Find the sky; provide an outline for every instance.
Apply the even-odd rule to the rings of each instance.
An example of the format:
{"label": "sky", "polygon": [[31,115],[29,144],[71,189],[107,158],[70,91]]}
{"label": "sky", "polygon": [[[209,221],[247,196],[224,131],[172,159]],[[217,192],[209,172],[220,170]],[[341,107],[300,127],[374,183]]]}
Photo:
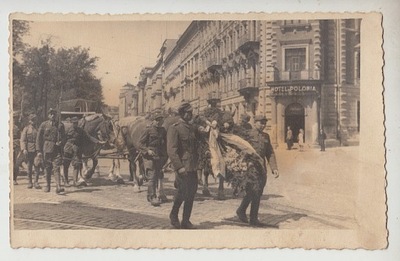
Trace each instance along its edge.
{"label": "sky", "polygon": [[119,89],[128,82],[136,85],[141,68],[155,65],[156,60],[162,44],[165,39],[177,39],[185,30],[191,21],[182,21],[178,22],[170,21],[86,21],[88,22],[66,21],[53,22],[45,21],[35,21],[30,24],[29,34],[24,39],[24,41],[35,47],[40,47],[42,41],[50,38],[53,45],[56,49],[61,47],[68,48],[78,46],[85,48],[89,48],[89,52],[92,57],[98,57],[97,70],[93,72],[102,82],[104,98],[105,103],[112,106],[118,106]]}

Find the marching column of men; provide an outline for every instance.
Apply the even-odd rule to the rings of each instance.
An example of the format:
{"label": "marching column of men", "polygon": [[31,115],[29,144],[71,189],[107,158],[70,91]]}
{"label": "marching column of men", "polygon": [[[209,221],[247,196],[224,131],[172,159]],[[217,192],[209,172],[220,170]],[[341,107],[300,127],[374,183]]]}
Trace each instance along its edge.
{"label": "marching column of men", "polygon": [[[198,154],[197,141],[203,133],[192,124],[193,109],[190,103],[185,102],[178,107],[179,120],[171,125],[167,131],[163,128],[164,117],[161,112],[155,112],[151,118],[151,122],[144,131],[139,142],[148,181],[148,188],[147,199],[153,206],[157,206],[161,203],[156,194],[156,187],[163,175],[162,168],[168,157],[175,172],[175,180],[174,185],[177,190],[169,217],[172,226],[177,229],[192,229],[196,227],[190,221],[195,196],[198,186],[197,170],[198,166]],[[28,188],[41,188],[38,182],[39,174],[38,166],[34,166],[35,176],[35,183],[32,182],[32,173],[35,157],[43,155],[46,178],[45,192],[50,192],[51,176],[54,173],[57,195],[65,190],[61,185],[60,168],[64,159],[64,180],[67,187],[69,185],[68,174],[68,167],[71,162],[74,167],[74,184],[77,181],[82,162],[82,152],[80,146],[82,139],[88,138],[94,143],[105,143],[92,137],[77,126],[78,121],[77,117],[71,118],[72,126],[65,134],[65,125],[56,120],[57,111],[50,109],[48,113],[48,120],[42,123],[39,128],[35,129],[35,114],[29,115],[29,123],[24,129],[21,136],[21,149],[26,156],[28,167]],[[260,202],[267,179],[266,167],[268,162],[275,177],[279,176],[274,152],[268,134],[264,132],[267,121],[266,117],[258,115],[254,117],[254,129],[249,123],[250,116],[243,114],[241,127],[247,130],[250,143],[258,154],[264,159],[265,171],[259,178],[260,185],[257,189],[250,187],[246,188],[246,193],[236,213],[240,221],[248,223],[253,226],[263,226],[258,217]],[[246,211],[250,204],[250,221],[247,217]],[[183,203],[182,220],[179,219],[179,212]]]}

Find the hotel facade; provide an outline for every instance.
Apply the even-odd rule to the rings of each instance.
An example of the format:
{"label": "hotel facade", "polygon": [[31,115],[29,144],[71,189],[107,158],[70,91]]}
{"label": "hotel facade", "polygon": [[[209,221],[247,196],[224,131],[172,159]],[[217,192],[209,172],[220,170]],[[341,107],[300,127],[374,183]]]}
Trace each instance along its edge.
{"label": "hotel facade", "polygon": [[[357,143],[360,125],[360,19],[342,19],[338,20],[209,21],[193,21],[178,39],[166,39],[161,47],[155,66],[142,69],[138,83],[132,86],[130,91],[123,90],[124,93],[129,93],[131,101],[130,110],[127,114],[134,116],[145,114],[159,108],[167,110],[175,108],[183,101],[189,101],[198,113],[208,106],[209,99],[220,99],[221,108],[226,111],[235,112],[234,117],[238,123],[241,114],[249,114],[253,120],[254,115],[264,115],[268,118],[267,131],[270,135],[272,143],[277,146],[284,145],[287,126],[290,126],[296,138],[299,128],[304,130],[306,144],[317,144],[319,129],[324,128],[330,143],[339,144],[339,138]],[[120,100],[127,100],[121,92]]]}

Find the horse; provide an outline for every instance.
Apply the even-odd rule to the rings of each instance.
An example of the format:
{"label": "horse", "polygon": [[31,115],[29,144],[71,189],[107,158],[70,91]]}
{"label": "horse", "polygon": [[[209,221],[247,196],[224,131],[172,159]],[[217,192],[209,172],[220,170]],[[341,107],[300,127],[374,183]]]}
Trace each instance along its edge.
{"label": "horse", "polygon": [[[110,143],[114,142],[115,138],[113,130],[113,126],[111,122],[111,118],[104,114],[93,114],[95,115],[85,116],[79,120],[78,125],[80,127],[89,135],[103,141]],[[86,185],[86,180],[88,180],[91,178],[97,167],[98,163],[97,157],[102,149],[103,145],[96,144],[88,139],[86,139],[84,143],[79,145],[82,155],[83,166],[80,178],[78,184]],[[68,171],[68,169],[70,162],[66,161],[64,164],[64,171]],[[87,163],[90,158],[92,161],[92,167],[88,170]],[[66,129],[73,124],[66,122],[64,124]]]}
{"label": "horse", "polygon": [[[138,187],[139,191],[143,183],[146,179],[145,170],[143,166],[143,161],[142,156],[139,150],[139,146],[138,142],[142,134],[145,129],[151,122],[148,117],[142,116],[132,118],[128,123],[121,123],[120,130],[121,135],[118,134],[115,143],[120,143],[120,147],[128,151],[129,169],[130,175],[129,180],[134,182]],[[167,115],[164,119],[163,128],[167,129],[180,118],[175,115]],[[163,184],[163,179],[160,179],[158,185],[158,194],[162,202],[166,202],[167,198],[164,191]],[[114,176],[115,169],[118,172],[118,162],[115,166],[110,169],[110,177]],[[162,162],[163,168],[163,172],[168,166],[168,159],[165,159],[165,162]]]}
{"label": "horse", "polygon": [[[116,156],[117,157],[112,159],[112,164],[109,170],[109,173],[108,178],[113,181],[115,181],[123,185],[124,181],[120,173],[120,168],[121,164],[120,162],[120,158],[126,158],[127,154],[128,154],[126,142],[125,138],[126,136],[127,127],[123,126],[121,127],[118,121],[112,121],[115,138],[113,145],[115,146],[113,146],[115,153],[112,154]],[[133,175],[130,173],[129,181],[133,181]]]}

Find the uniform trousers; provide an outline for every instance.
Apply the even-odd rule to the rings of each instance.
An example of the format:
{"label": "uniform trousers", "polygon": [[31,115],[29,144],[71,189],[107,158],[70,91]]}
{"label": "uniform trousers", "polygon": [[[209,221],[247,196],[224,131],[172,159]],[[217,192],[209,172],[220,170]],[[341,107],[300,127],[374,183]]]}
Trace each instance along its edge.
{"label": "uniform trousers", "polygon": [[261,197],[263,193],[264,188],[266,184],[266,174],[261,177],[260,178],[259,187],[255,190],[249,183],[246,187],[246,193],[238,209],[238,212],[245,213],[247,209],[251,202],[250,217],[250,222],[257,222],[258,220],[258,214],[260,203]]}
{"label": "uniform trousers", "polygon": [[56,151],[55,152],[49,153],[44,153],[45,170],[46,176],[47,187],[51,188],[50,187],[51,181],[51,174],[53,173],[55,178],[55,182],[58,189],[60,186],[60,168],[62,164],[62,156],[60,152]]}
{"label": "uniform trousers", "polygon": [[28,152],[27,156],[26,157],[26,161],[28,169],[28,180],[29,184],[32,184],[32,171],[34,167],[35,177],[35,183],[37,183],[39,178],[39,168],[38,166],[34,166],[34,161],[36,154],[36,152]]}
{"label": "uniform trousers", "polygon": [[198,182],[197,175],[196,171],[191,171],[184,175],[176,173],[175,184],[178,190],[176,195],[174,201],[173,207],[171,211],[171,216],[178,217],[179,210],[183,202],[184,202],[182,222],[183,224],[188,223],[190,218],[193,206],[194,199],[198,186]]}
{"label": "uniform trousers", "polygon": [[157,196],[156,193],[156,189],[158,184],[158,180],[163,178],[162,166],[162,162],[165,162],[160,158],[154,159],[151,157],[143,157],[143,163],[145,170],[146,176],[148,180],[148,192],[147,197],[148,201],[149,201]]}

